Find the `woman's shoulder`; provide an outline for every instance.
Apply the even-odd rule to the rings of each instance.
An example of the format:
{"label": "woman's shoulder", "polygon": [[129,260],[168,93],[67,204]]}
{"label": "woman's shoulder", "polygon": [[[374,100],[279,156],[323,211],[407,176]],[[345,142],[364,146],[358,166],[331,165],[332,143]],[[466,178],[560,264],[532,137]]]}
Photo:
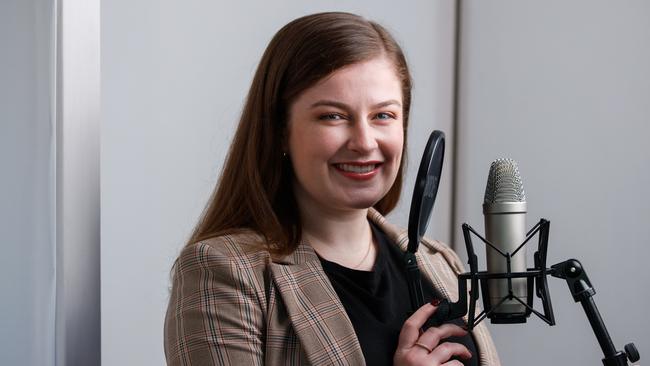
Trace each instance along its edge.
{"label": "woman's shoulder", "polygon": [[453,271],[457,274],[463,273],[465,270],[463,263],[459,256],[450,246],[443,242],[425,237],[423,237],[421,243],[426,248],[424,252],[429,255],[439,255],[443,257],[445,261]]}
{"label": "woman's shoulder", "polygon": [[186,268],[178,268],[179,270],[188,269],[188,267],[212,267],[225,268],[232,267],[241,270],[248,270],[261,271],[269,265],[271,254],[267,248],[265,238],[257,232],[247,229],[241,229],[227,234],[212,237],[200,240],[185,246],[182,250],[178,258],[177,265]]}

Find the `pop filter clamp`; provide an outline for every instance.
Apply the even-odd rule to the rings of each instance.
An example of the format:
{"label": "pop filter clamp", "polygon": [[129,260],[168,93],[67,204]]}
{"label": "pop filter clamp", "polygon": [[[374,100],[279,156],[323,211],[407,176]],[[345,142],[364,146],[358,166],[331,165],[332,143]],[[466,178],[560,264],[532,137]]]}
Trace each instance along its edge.
{"label": "pop filter clamp", "polygon": [[[479,234],[469,224],[463,223],[462,228],[468,256],[469,272],[458,275],[459,301],[442,300],[427,326],[437,326],[447,321],[468,315],[468,330],[472,329],[487,317],[494,323],[525,323],[532,312],[551,326],[556,325],[547,282],[548,275],[565,280],[575,301],[581,303],[605,357],[601,360],[605,366],[628,366],[627,359],[634,363],[640,359],[638,351],[632,342],[624,346],[625,351],[617,351],[607,330],[593,299],[595,292],[583,267],[578,260],[572,259],[546,267],[550,221],[542,219],[527,233],[523,242],[511,253],[504,253]],[[411,204],[408,229],[409,242],[404,257],[405,267],[412,312],[424,305],[424,299],[419,268],[417,264],[416,253],[420,242],[426,231],[437,193],[443,164],[445,144],[445,134],[437,130],[432,132],[427,143],[419,168]],[[489,247],[504,257],[507,265],[507,273],[490,273],[478,270],[478,259],[473,248],[471,233],[476,236]],[[534,255],[534,267],[524,272],[511,272],[511,258],[537,234],[539,234],[538,247]],[[489,289],[486,281],[507,279],[509,293],[493,306],[489,303]],[[495,312],[507,300],[515,300],[525,307],[524,313],[494,316]],[[527,298],[525,302],[515,295],[512,290],[512,278],[527,278]],[[533,308],[533,289],[536,296],[541,299],[543,306],[543,314]],[[476,305],[479,295],[479,287],[483,295],[484,310],[476,316]],[[467,282],[471,283],[469,294],[470,300],[468,312]]]}

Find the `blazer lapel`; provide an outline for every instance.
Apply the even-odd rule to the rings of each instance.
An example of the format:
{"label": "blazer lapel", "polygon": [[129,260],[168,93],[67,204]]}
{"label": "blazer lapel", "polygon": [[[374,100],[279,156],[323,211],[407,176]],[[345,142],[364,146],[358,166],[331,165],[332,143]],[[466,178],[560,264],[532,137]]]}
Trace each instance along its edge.
{"label": "blazer lapel", "polygon": [[[445,263],[439,263],[445,258],[434,258],[435,264],[422,254],[421,248],[416,253],[416,258],[421,272],[425,280],[429,282],[439,294],[446,298],[450,298],[449,289],[445,284],[445,279],[441,277],[438,269],[449,272],[448,274],[453,278],[454,274],[448,269],[449,265]],[[402,252],[406,251],[408,244],[408,230],[401,229],[390,223],[376,210],[371,208],[368,215],[369,219],[379,226],[392,242],[396,244]],[[439,248],[431,248],[430,243],[424,240],[420,244],[420,246],[425,246],[429,249],[435,250]],[[431,269],[436,267],[436,272]]]}
{"label": "blazer lapel", "polygon": [[302,243],[291,255],[271,263],[271,272],[278,291],[285,305],[294,330],[299,339],[308,360],[315,365],[327,364],[338,365],[365,365],[365,360],[352,324],[345,310],[322,267],[318,258],[312,248]]}

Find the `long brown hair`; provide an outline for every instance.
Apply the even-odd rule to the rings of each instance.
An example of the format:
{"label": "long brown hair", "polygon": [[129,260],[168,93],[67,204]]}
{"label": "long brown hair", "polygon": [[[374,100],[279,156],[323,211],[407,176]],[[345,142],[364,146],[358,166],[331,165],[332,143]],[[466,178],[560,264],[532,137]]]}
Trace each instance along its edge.
{"label": "long brown hair", "polygon": [[268,249],[275,254],[287,254],[295,250],[301,239],[301,225],[292,188],[293,172],[289,158],[283,157],[282,148],[285,138],[289,107],[298,95],[331,73],[343,67],[381,56],[392,61],[402,85],[404,134],[404,149],[396,180],[389,191],[374,207],[382,214],[390,212],[397,204],[401,190],[406,147],[406,134],[411,98],[411,78],[402,50],[390,34],[380,25],[353,14],[338,12],[329,12],[305,16],[292,21],[277,32],[267,47],[257,69],[248,94],[234,139],[231,145],[218,183],[188,242],[190,244],[212,237],[237,232],[243,229],[252,229],[265,237]]}

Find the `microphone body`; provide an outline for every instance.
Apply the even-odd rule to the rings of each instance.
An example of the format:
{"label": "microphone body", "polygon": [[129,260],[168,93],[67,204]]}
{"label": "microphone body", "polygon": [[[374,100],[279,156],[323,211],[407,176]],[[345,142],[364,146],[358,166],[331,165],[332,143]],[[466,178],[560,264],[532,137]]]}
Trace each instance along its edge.
{"label": "microphone body", "polygon": [[[523,272],[527,270],[525,245],[515,255],[511,254],[522,244],[526,237],[526,214],[527,208],[523,186],[516,162],[510,159],[499,159],[492,163],[488,179],[483,207],[486,239],[493,245],[505,254],[511,253],[510,272]],[[497,307],[503,298],[509,295],[508,279],[492,279],[488,281],[489,303],[492,308],[496,307],[490,318],[493,323],[506,323],[525,322],[526,317],[522,316],[526,310],[525,306],[514,299],[506,300]],[[507,258],[489,246],[486,246],[487,273],[508,273]],[[513,295],[526,302],[527,296],[527,278],[511,278]]]}

